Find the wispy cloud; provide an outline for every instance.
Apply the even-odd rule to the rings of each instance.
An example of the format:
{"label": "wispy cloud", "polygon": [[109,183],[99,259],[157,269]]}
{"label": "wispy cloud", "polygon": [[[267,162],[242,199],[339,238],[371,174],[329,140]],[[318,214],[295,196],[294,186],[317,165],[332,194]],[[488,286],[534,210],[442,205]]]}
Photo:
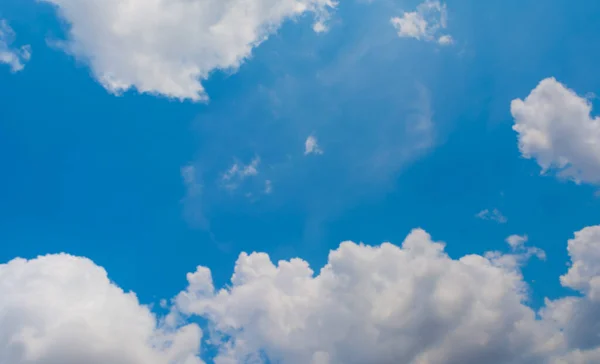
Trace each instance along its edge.
{"label": "wispy cloud", "polygon": [[493,210],[485,209],[477,213],[475,216],[480,219],[485,220],[490,220],[502,224],[507,222],[507,219],[498,209],[494,208]]}
{"label": "wispy cloud", "polygon": [[8,65],[13,73],[23,70],[27,61],[31,58],[31,48],[28,44],[19,48],[15,48],[11,47],[15,37],[15,33],[5,20],[0,20],[0,62]]}
{"label": "wispy cloud", "polygon": [[242,181],[249,177],[258,175],[258,167],[260,163],[260,157],[257,156],[252,159],[250,163],[245,165],[236,161],[222,176],[222,181],[225,187],[229,189],[236,189]]}
{"label": "wispy cloud", "polygon": [[510,247],[511,253],[504,253],[496,251],[487,252],[485,255],[493,264],[513,270],[518,270],[525,265],[527,261],[533,257],[535,257],[542,261],[547,259],[545,251],[537,247],[525,246],[529,239],[527,235],[515,235],[508,236],[505,240]]}
{"label": "wispy cloud", "polygon": [[191,225],[203,228],[208,228],[208,220],[205,218],[202,207],[202,198],[203,186],[198,174],[199,174],[196,168],[192,163],[181,168],[180,172],[182,177],[185,189],[185,195],[183,199],[185,220]]}
{"label": "wispy cloud", "polygon": [[272,181],[270,180],[266,180],[265,183],[264,193],[267,194],[271,194],[273,189],[272,185]]}
{"label": "wispy cloud", "polygon": [[[246,201],[232,199],[226,184],[237,189],[237,174],[250,160],[246,159],[231,165],[231,155],[260,155],[261,161],[257,167],[258,177],[246,178],[243,183],[243,193],[252,192],[255,197],[264,193],[266,180],[270,180],[277,193],[252,208],[265,212],[283,208],[306,213],[304,236],[305,241],[320,241],[322,224],[362,200],[385,194],[402,171],[412,163],[426,156],[443,136],[445,128],[441,125],[452,121],[435,113],[439,101],[429,92],[428,78],[435,69],[423,69],[405,52],[405,48],[381,18],[390,9],[371,6],[368,23],[341,25],[346,35],[325,54],[315,51],[313,42],[302,48],[274,38],[263,50],[276,51],[279,57],[261,59],[260,69],[271,69],[276,76],[256,87],[245,87],[235,100],[214,102],[196,123],[199,139],[196,164],[206,173],[204,177],[218,181],[217,186],[207,184],[204,203],[211,206],[218,204],[221,210],[239,210]],[[292,59],[301,60],[307,67],[291,68]],[[226,80],[234,87],[244,74]],[[319,163],[311,163],[312,157],[319,157]]]}

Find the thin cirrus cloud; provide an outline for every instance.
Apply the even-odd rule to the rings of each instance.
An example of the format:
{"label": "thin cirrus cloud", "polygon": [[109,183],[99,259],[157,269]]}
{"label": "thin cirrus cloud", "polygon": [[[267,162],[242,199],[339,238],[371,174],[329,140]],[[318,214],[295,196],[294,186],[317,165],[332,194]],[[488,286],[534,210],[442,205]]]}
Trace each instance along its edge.
{"label": "thin cirrus cloud", "polygon": [[185,194],[182,200],[184,207],[184,215],[187,222],[194,226],[200,227],[205,229],[209,227],[208,220],[204,214],[202,209],[198,207],[203,206],[203,192],[204,188],[199,171],[197,169],[194,165],[190,164],[182,167],[180,172],[183,180],[185,190]]}
{"label": "thin cirrus cloud", "polygon": [[24,69],[25,65],[31,58],[31,47],[28,45],[21,46],[19,49],[12,46],[15,38],[15,33],[6,20],[0,19],[0,62],[9,66],[12,72],[18,72]]}
{"label": "thin cirrus cloud", "polygon": [[553,170],[557,172],[558,176],[572,180],[578,183],[600,184],[600,118],[591,115],[592,105],[590,101],[565,86],[554,78],[546,78],[539,83],[524,100],[520,99],[513,100],[511,104],[511,112],[514,119],[513,129],[517,132],[519,149],[523,157],[535,160],[541,168],[543,173]]}
{"label": "thin cirrus cloud", "polygon": [[221,180],[224,186],[229,189],[236,189],[246,178],[258,175],[258,167],[260,163],[260,157],[256,156],[251,160],[249,164],[245,165],[236,161],[222,176]]}
{"label": "thin cirrus cloud", "polygon": [[[59,14],[69,25],[68,38],[63,45],[64,49],[88,64],[97,80],[109,91],[117,94],[132,89],[144,93],[157,94],[173,98],[197,101],[206,100],[207,96],[201,82],[214,70],[236,70],[251,54],[253,49],[277,30],[284,21],[311,13],[315,18],[315,30],[320,32],[326,30],[327,13],[337,5],[331,0],[213,0],[191,1],[97,0],[41,0],[55,5]],[[94,14],[94,21],[89,20],[89,14]]]}
{"label": "thin cirrus cloud", "polygon": [[264,193],[267,194],[271,194],[273,189],[272,182],[271,180],[266,180],[265,183]]}
{"label": "thin cirrus cloud", "polygon": [[391,23],[397,30],[399,37],[408,38],[414,38],[418,40],[431,41],[435,41],[441,45],[451,45],[454,41],[450,34],[439,34],[447,28],[447,13],[446,4],[436,1],[428,0],[417,6],[416,10],[411,12],[404,12],[403,16],[391,18]]}
{"label": "thin cirrus cloud", "polygon": [[[591,363],[600,361],[600,339],[596,334],[600,313],[600,226],[590,226],[579,231],[567,242],[571,264],[559,282],[579,294],[546,301],[538,312],[526,305],[528,288],[520,270],[532,255],[541,256],[539,251],[527,246],[523,236],[506,239],[511,246],[509,253],[491,252],[482,256],[473,254],[455,260],[445,253],[445,244],[434,240],[422,229],[414,229],[400,246],[385,243],[376,247],[346,241],[330,253],[327,264],[316,273],[300,258],[275,263],[264,253],[240,254],[230,284],[220,289],[215,288],[209,269],[201,266],[187,276],[188,286],[171,301],[161,303],[170,313],[166,316],[157,317],[131,293],[125,292],[109,280],[105,271],[87,259],[63,254],[44,256],[29,260],[15,259],[0,266],[0,311],[8,314],[0,315],[0,363],[21,364],[75,363],[160,364],[242,363],[280,362],[285,364],[316,363],[462,363]],[[195,324],[185,322],[198,317],[205,321],[211,349],[201,347],[203,331]]]}
{"label": "thin cirrus cloud", "polygon": [[502,213],[502,212],[495,208],[491,210],[485,209],[479,212],[475,215],[476,218],[484,220],[490,220],[502,224],[506,223],[508,220]]}

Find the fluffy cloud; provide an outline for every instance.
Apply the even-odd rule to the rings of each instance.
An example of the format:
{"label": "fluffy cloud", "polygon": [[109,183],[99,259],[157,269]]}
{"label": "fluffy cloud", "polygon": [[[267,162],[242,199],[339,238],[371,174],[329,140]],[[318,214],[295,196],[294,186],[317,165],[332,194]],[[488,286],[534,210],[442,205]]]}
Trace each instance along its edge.
{"label": "fluffy cloud", "polygon": [[12,72],[17,72],[23,70],[25,63],[31,58],[31,49],[28,45],[20,47],[19,49],[13,48],[11,46],[15,36],[13,29],[8,24],[5,20],[0,20],[0,63],[6,64],[10,67]]}
{"label": "fluffy cloud", "polygon": [[31,260],[16,259],[0,266],[0,364],[103,364],[107,363],[122,364],[199,364],[203,362],[195,356],[199,349],[201,332],[195,324],[176,329],[159,324],[147,307],[140,305],[134,293],[126,293],[109,281],[105,271],[87,259],[64,255],[50,255]]}
{"label": "fluffy cloud", "polygon": [[600,362],[600,337],[598,330],[600,323],[600,225],[585,228],[576,233],[574,238],[568,241],[568,250],[572,263],[567,273],[560,278],[562,285],[580,292],[583,296],[577,297],[567,297],[552,301],[547,300],[546,306],[542,311],[542,317],[555,323],[556,328],[564,332],[565,339],[572,351],[561,358],[562,362],[578,364]]}
{"label": "fluffy cloud", "polygon": [[236,264],[230,287],[216,291],[213,285],[210,271],[202,266],[188,276],[189,287],[174,300],[181,313],[199,315],[208,319],[214,327],[214,342],[220,342],[220,353],[216,363],[263,362],[261,358],[267,357],[271,362],[297,363],[541,363],[563,348],[560,331],[548,329],[553,325],[536,319],[535,312],[524,304],[527,288],[516,265],[503,265],[497,254],[490,258],[472,255],[455,260],[444,254],[444,243],[434,242],[423,230],[414,230],[399,247],[389,244],[373,247],[346,242],[330,253],[327,265],[316,276],[304,260],[294,259],[273,264],[268,255],[260,253],[241,254]]}
{"label": "fluffy cloud", "polygon": [[117,93],[133,88],[141,92],[159,94],[174,98],[197,100],[207,99],[200,80],[206,79],[212,70],[235,69],[250,55],[253,49],[279,28],[282,22],[311,12],[316,18],[315,30],[321,31],[325,29],[324,22],[327,17],[327,11],[335,6],[333,0],[183,0],[161,1],[127,0],[39,0],[55,4],[60,15],[70,24],[69,38],[65,46],[68,51],[89,64],[96,78],[111,92]]}
{"label": "fluffy cloud", "polygon": [[323,154],[323,150],[319,147],[318,142],[315,136],[311,135],[306,139],[305,144],[305,150],[304,154],[306,155],[313,154]]}
{"label": "fluffy cloud", "polygon": [[187,275],[188,287],[174,299],[170,315],[164,320],[158,320],[130,293],[126,293],[109,281],[105,271],[87,259],[64,255],[52,255],[30,260],[16,259],[0,266],[0,364],[104,364],[202,364],[198,356],[202,333],[196,325],[174,326],[188,315],[197,315],[207,320],[211,334],[210,342],[218,352],[214,362],[218,364],[277,362],[296,364],[374,363],[459,364],[594,363],[600,361],[600,290],[600,225],[581,229],[567,244],[572,264],[561,280],[563,286],[579,291],[581,295],[549,300],[538,314],[526,305],[528,288],[519,270],[526,259],[542,251],[526,246],[526,236],[512,235],[506,239],[512,250],[506,254],[495,252],[452,259],[444,251],[444,243],[433,241],[425,231],[418,229],[411,232],[400,247],[387,243],[375,247],[346,242],[331,252],[327,264],[316,274],[301,258],[273,263],[265,253],[240,254],[229,286],[219,290],[215,288],[208,268],[202,267]]}
{"label": "fluffy cloud", "polygon": [[518,99],[513,100],[511,104],[511,112],[515,122],[513,128],[518,134],[519,149],[524,157],[535,159],[544,172],[553,169],[557,169],[560,176],[571,179],[577,182],[585,182],[595,184],[600,183],[600,118],[591,116],[592,105],[587,99],[578,95],[553,78],[548,78],[541,81],[524,100]]}
{"label": "fluffy cloud", "polygon": [[513,250],[519,249],[519,248],[523,247],[528,240],[528,237],[525,235],[515,235],[517,234],[509,236],[506,240],[506,241]]}
{"label": "fluffy cloud", "polygon": [[399,37],[406,37],[429,41],[436,41],[442,45],[448,45],[453,43],[453,38],[448,34],[439,35],[439,31],[447,28],[447,18],[446,5],[437,1],[432,1],[428,0],[418,6],[415,12],[406,12],[400,17],[395,17],[391,19],[392,25],[397,29]]}

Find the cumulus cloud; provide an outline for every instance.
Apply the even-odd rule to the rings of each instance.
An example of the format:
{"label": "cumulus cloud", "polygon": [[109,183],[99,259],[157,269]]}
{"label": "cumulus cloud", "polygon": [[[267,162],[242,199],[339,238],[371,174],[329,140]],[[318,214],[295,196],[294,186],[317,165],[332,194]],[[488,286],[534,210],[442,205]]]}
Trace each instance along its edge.
{"label": "cumulus cloud", "polygon": [[126,293],[109,281],[105,271],[87,259],[64,255],[51,255],[31,260],[16,259],[0,267],[0,364],[105,364],[199,364],[201,331],[195,324],[175,326],[191,315],[206,319],[217,364],[280,362],[286,364],[388,363],[493,364],[567,363],[574,364],[594,363],[600,361],[600,339],[597,328],[600,324],[600,225],[582,229],[567,243],[572,265],[560,280],[563,286],[576,290],[580,295],[548,300],[538,313],[527,306],[528,288],[519,269],[531,255],[525,236],[512,235],[506,239],[511,248],[507,253],[494,252],[452,259],[445,252],[445,243],[435,241],[422,229],[413,230],[399,247],[388,243],[376,247],[346,241],[329,254],[328,263],[315,273],[303,259],[274,262],[264,253],[240,254],[230,284],[221,289],[215,288],[209,268],[202,267],[187,275],[188,287],[171,301],[160,303],[165,308],[171,305],[170,315],[159,320],[130,293]]}
{"label": "cumulus cloud", "polygon": [[575,234],[575,237],[568,242],[568,251],[571,258],[571,265],[567,273],[560,277],[561,284],[565,287],[573,289],[581,293],[580,297],[567,297],[553,301],[547,300],[546,306],[542,311],[542,315],[545,319],[550,320],[564,333],[566,342],[573,350],[560,359],[564,363],[595,363],[600,361],[600,337],[598,330],[600,323],[600,225],[585,228]]}
{"label": "cumulus cloud", "polygon": [[502,224],[507,222],[507,219],[498,209],[494,208],[493,210],[485,209],[477,213],[475,216],[476,217],[483,220],[490,220]]}
{"label": "cumulus cloud", "polygon": [[428,0],[417,6],[416,10],[412,12],[406,12],[400,17],[395,17],[391,19],[391,23],[398,30],[398,36],[419,39],[417,40],[435,41],[442,45],[449,45],[453,43],[453,39],[451,35],[447,34],[438,34],[447,27],[447,15],[446,4],[436,1]]}
{"label": "cumulus cloud", "polygon": [[508,267],[486,257],[471,254],[454,261],[445,253],[443,243],[433,241],[425,231],[417,229],[411,232],[400,247],[388,243],[375,247],[346,242],[330,253],[328,263],[316,275],[301,258],[275,263],[264,253],[240,254],[229,287],[217,291],[212,282],[210,270],[202,266],[188,276],[189,288],[174,299],[178,308],[184,314],[201,315],[213,324],[214,342],[221,342],[218,363],[245,362],[250,358],[262,363],[265,356],[272,362],[295,363],[542,363],[562,347],[561,332],[549,330],[550,324],[536,319],[535,312],[525,305],[527,287],[516,265]]}
{"label": "cumulus cloud", "polygon": [[588,227],[576,233],[574,239],[569,240],[568,245],[568,251],[571,258],[572,264],[567,274],[561,277],[561,283],[565,286],[579,291],[586,294],[591,298],[600,302],[600,263],[600,226],[594,226]]}
{"label": "cumulus cloud", "polygon": [[134,88],[143,93],[159,94],[178,99],[205,100],[207,96],[201,83],[214,70],[235,70],[251,55],[252,49],[269,37],[287,19],[293,19],[308,13],[316,17],[316,30],[323,31],[329,10],[336,6],[332,0],[175,0],[171,1],[117,0],[39,0],[55,4],[60,15],[70,26],[65,48],[79,59],[86,62],[99,82],[111,92],[118,93]]}
{"label": "cumulus cloud", "polygon": [[196,355],[199,351],[201,332],[198,326],[193,324],[178,328],[161,325],[147,307],[139,304],[135,294],[125,292],[109,281],[106,271],[87,259],[65,255],[49,255],[30,260],[16,259],[0,266],[0,364],[103,364],[107,363],[122,364],[198,364],[203,363]]}
{"label": "cumulus cloud", "polygon": [[305,150],[304,154],[306,155],[313,154],[323,154],[323,150],[319,147],[318,142],[315,136],[311,135],[306,139],[305,144]]}
{"label": "cumulus cloud", "polygon": [[589,100],[578,95],[573,91],[553,78],[546,78],[539,83],[524,100],[518,99],[513,100],[511,104],[511,112],[515,123],[513,128],[518,134],[518,143],[520,151],[525,158],[535,159],[544,173],[555,168],[560,176],[579,182],[596,184],[600,183],[600,118],[591,116],[592,106]]}
{"label": "cumulus cloud", "polygon": [[3,63],[9,66],[12,72],[17,72],[23,70],[26,62],[31,58],[31,49],[29,45],[26,45],[19,48],[14,48],[10,45],[14,42],[15,34],[13,30],[5,20],[0,19],[0,63]]}

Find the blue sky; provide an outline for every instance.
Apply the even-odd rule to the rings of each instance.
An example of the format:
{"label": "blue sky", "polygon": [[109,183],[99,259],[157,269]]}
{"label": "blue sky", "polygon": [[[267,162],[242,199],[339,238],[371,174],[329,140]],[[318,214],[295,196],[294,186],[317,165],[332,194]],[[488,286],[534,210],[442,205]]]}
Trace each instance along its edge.
{"label": "blue sky", "polygon": [[[388,241],[400,245],[413,228],[423,228],[436,241],[447,242],[446,250],[452,258],[498,250],[509,253],[505,239],[512,234],[527,235],[529,244],[545,251],[546,260],[532,259],[522,267],[523,280],[529,284],[528,300],[535,311],[544,305],[543,298],[557,299],[573,293],[572,286],[561,285],[558,277],[566,273],[570,259],[566,247],[575,232],[599,223],[598,170],[592,152],[576,150],[577,141],[562,141],[567,147],[555,155],[586,171],[583,178],[561,177],[555,167],[542,174],[541,161],[548,149],[532,149],[528,158],[520,147],[510,102],[527,97],[543,79],[552,77],[597,108],[600,81],[596,60],[600,57],[599,2],[554,0],[541,3],[531,0],[492,2],[447,0],[447,27],[440,25],[433,39],[400,34],[389,19],[417,10],[421,1],[342,1],[329,11],[326,32],[313,31],[314,13],[283,17],[280,25],[270,26],[265,42],[251,45],[251,52],[227,67],[214,66],[201,52],[181,54],[182,63],[194,57],[202,67],[201,95],[207,102],[169,95],[172,89],[149,77],[141,66],[129,90],[114,93],[98,76],[102,66],[110,68],[127,55],[100,54],[111,51],[98,46],[104,21],[67,0],[28,1],[4,0],[0,6],[0,16],[14,31],[12,50],[28,44],[32,55],[16,73],[8,64],[0,64],[0,262],[62,252],[91,259],[122,289],[135,292],[142,304],[154,304],[177,295],[186,285],[186,275],[200,265],[210,268],[217,288],[228,283],[239,252],[265,252],[275,261],[301,257],[317,271],[328,262],[327,254],[345,240],[375,245]],[[81,29],[87,15],[94,37],[75,39],[69,28]],[[478,212],[498,210],[507,221],[477,218]],[[305,140],[314,136],[322,153],[305,153]],[[173,43],[182,42],[182,33],[164,31]],[[436,40],[444,33],[452,36],[452,44],[444,45]],[[216,53],[224,42],[199,48]],[[115,65],[117,77],[132,69]],[[142,83],[154,91],[141,93]],[[256,170],[246,169],[255,161]]]}

